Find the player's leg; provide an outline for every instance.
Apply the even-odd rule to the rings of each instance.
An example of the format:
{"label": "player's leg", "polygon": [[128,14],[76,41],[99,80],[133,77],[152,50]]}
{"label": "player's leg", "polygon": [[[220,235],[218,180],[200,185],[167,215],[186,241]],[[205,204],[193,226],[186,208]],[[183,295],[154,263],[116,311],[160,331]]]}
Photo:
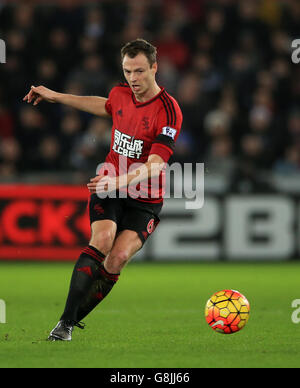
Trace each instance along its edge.
{"label": "player's leg", "polygon": [[116,233],[117,228],[115,222],[110,220],[103,220],[99,221],[95,221],[91,226],[92,232],[92,236],[88,247],[83,250],[74,268],[71,280],[69,292],[64,312],[60,319],[69,321],[78,322],[78,312],[81,305],[86,296],[90,293],[90,290],[94,281],[98,279],[102,261],[112,248]]}
{"label": "player's leg", "polygon": [[109,220],[102,220],[93,222],[91,226],[91,238],[88,246],[92,247],[102,253],[103,259],[101,263],[110,251],[113,245],[116,235],[117,231],[117,227],[116,222],[108,219]]}
{"label": "player's leg", "polygon": [[126,230],[119,233],[115,240],[112,248],[110,252],[107,256],[104,263],[98,265],[98,277],[96,275],[88,293],[84,299],[78,311],[77,320],[80,321],[92,311],[108,294],[112,289],[118,280],[121,270],[142,246],[142,241],[136,232],[130,230]]}
{"label": "player's leg", "polygon": [[78,316],[86,315],[83,310],[86,312],[85,305],[86,299],[93,289],[96,281],[98,281],[101,264],[105,257],[112,247],[117,230],[117,214],[120,210],[120,205],[118,201],[113,201],[109,199],[101,199],[94,195],[89,202],[89,210],[92,236],[89,244],[82,252],[75,266],[72,276],[68,295],[64,311],[56,328],[50,334],[49,339],[58,339],[71,340],[72,329],[74,325],[78,325],[79,320]]}
{"label": "player's leg", "polygon": [[152,233],[159,222],[158,215],[161,209],[161,205],[140,205],[130,201],[130,206],[127,205],[122,212],[122,217],[119,223],[119,227],[122,231],[117,236],[110,252],[107,256],[103,265],[99,267],[100,278],[93,285],[88,296],[84,301],[79,312],[77,319],[80,320],[96,307],[111,290],[117,281],[120,273],[122,269],[142,246],[146,240]]}
{"label": "player's leg", "polygon": [[[116,217],[116,224],[120,225],[122,231],[115,239],[112,247],[105,261],[105,265],[99,261],[95,261],[97,264],[97,270],[90,272],[95,274],[89,284],[89,291],[85,295],[77,311],[76,322],[80,321],[96,307],[111,290],[117,281],[120,273],[122,269],[139,249],[141,248],[146,240],[154,230],[159,221],[158,214],[162,206],[152,208],[144,206],[140,207],[130,206],[123,211],[123,208],[117,204],[113,207]],[[106,239],[97,233],[97,230],[93,230],[93,234],[90,243],[90,248],[94,248],[98,251],[102,248],[105,252],[105,248],[100,242],[108,240],[106,235]],[[73,327],[64,330],[67,335],[67,338],[71,339],[71,334],[68,333]],[[79,271],[87,276],[87,271]]]}
{"label": "player's leg", "polygon": [[[79,322],[93,310],[98,304],[110,291],[118,279],[118,274],[111,274],[108,276],[103,278],[103,274],[105,270],[102,264],[106,256],[112,248],[117,232],[117,226],[114,222],[107,220],[102,221],[97,221],[92,224],[92,236],[89,245],[89,247],[96,249],[98,251],[103,253],[101,260],[94,260],[91,264],[92,271],[89,271],[88,285],[85,289],[81,302],[77,310],[76,320]],[[93,256],[91,259],[95,259]]]}
{"label": "player's leg", "polygon": [[130,260],[141,248],[143,244],[137,232],[132,230],[125,230],[120,233],[116,239],[110,252],[107,256],[104,262],[104,266],[105,270],[109,273],[120,273],[124,267]]}

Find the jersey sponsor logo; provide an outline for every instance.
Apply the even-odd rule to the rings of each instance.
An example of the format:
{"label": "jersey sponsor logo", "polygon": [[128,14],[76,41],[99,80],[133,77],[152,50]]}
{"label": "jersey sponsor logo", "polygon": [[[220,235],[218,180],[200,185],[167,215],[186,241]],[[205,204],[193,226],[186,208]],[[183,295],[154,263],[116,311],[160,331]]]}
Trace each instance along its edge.
{"label": "jersey sponsor logo", "polygon": [[174,141],[177,131],[177,130],[173,128],[167,126],[162,128],[162,134],[172,138]]}
{"label": "jersey sponsor logo", "polygon": [[119,154],[133,159],[140,159],[141,155],[142,155],[144,142],[143,140],[135,139],[134,136],[127,135],[116,129],[115,128],[114,139],[114,143],[112,149]]}

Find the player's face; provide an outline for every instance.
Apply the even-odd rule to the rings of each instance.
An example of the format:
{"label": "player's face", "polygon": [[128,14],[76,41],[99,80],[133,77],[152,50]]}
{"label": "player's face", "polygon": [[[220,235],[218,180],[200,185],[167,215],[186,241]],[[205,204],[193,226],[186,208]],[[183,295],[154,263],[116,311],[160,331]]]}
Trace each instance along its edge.
{"label": "player's face", "polygon": [[140,53],[135,57],[133,59],[126,55],[123,60],[123,69],[124,75],[127,81],[133,92],[137,96],[145,96],[155,85],[155,75],[157,71],[157,63],[153,64],[151,68],[147,58],[144,54]]}

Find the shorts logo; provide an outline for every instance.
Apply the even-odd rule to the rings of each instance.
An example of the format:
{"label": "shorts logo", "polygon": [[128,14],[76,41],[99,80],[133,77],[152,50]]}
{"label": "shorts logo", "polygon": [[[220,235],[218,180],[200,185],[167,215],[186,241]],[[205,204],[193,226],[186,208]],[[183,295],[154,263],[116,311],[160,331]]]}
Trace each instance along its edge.
{"label": "shorts logo", "polygon": [[154,229],[154,219],[151,219],[148,224],[147,227],[147,231],[150,235],[153,231]]}
{"label": "shorts logo", "polygon": [[173,128],[166,126],[168,127],[163,127],[162,130],[162,134],[172,138],[174,141],[177,131],[177,130]]}
{"label": "shorts logo", "polygon": [[144,143],[143,140],[135,139],[131,136],[123,133],[116,129],[115,128],[114,139],[114,143],[112,149],[117,153],[124,156],[134,159],[140,159],[141,156],[143,151],[143,147]]}
{"label": "shorts logo", "polygon": [[97,204],[94,206],[94,211],[99,215],[104,214],[104,210],[101,205]]}

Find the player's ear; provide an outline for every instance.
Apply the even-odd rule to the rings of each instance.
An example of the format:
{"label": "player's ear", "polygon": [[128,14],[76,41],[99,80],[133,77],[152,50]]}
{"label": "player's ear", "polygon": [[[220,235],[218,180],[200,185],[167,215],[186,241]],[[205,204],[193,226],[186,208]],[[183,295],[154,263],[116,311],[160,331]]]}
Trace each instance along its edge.
{"label": "player's ear", "polygon": [[152,66],[151,70],[153,71],[153,74],[157,74],[156,73],[158,69],[158,65],[156,61]]}

